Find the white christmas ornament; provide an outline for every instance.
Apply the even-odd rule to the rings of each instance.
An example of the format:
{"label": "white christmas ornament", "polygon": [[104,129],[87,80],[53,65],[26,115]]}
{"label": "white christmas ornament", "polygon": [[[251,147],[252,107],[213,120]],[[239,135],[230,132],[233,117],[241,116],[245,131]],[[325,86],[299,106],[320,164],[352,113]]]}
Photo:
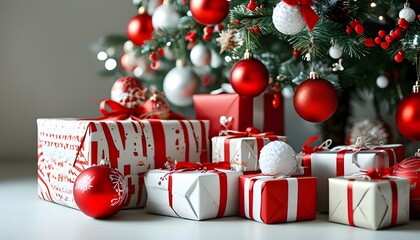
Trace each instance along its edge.
{"label": "white christmas ornament", "polygon": [[211,51],[211,59],[210,66],[213,68],[217,68],[221,66],[222,64],[222,59],[220,55],[216,51],[212,50]]}
{"label": "white christmas ornament", "polygon": [[409,7],[410,6],[409,3],[405,3],[407,4],[404,4],[404,8],[399,12],[399,18],[403,18],[408,22],[413,22],[416,18],[416,14],[414,10]]}
{"label": "white christmas ornament", "polygon": [[191,50],[190,55],[190,59],[193,64],[198,67],[203,66],[210,64],[211,60],[211,52],[207,47],[202,44],[196,44]]}
{"label": "white christmas ornament", "polygon": [[260,158],[259,162],[261,171],[264,174],[274,175],[289,176],[295,174],[300,174],[301,169],[296,158],[295,157],[295,153],[291,146],[284,142],[280,141],[273,141],[263,147],[260,153]]}
{"label": "white christmas ornament", "polygon": [[329,54],[331,58],[336,59],[338,59],[342,57],[343,52],[342,50],[338,45],[334,44],[330,47],[329,52]]}
{"label": "white christmas ornament", "polygon": [[388,86],[389,82],[388,78],[385,76],[381,75],[376,79],[376,83],[379,88],[386,88]]}
{"label": "white christmas ornament", "polygon": [[199,81],[199,77],[194,73],[190,67],[182,66],[177,66],[168,72],[164,79],[163,83],[163,87],[164,93],[168,101],[174,105],[181,107],[188,106],[192,104],[192,97],[197,91]]}
{"label": "white christmas ornament", "polygon": [[272,21],[274,25],[278,31],[284,34],[291,35],[295,34],[301,31],[305,26],[305,22],[299,5],[291,6],[286,3],[282,1],[273,9]]}
{"label": "white christmas ornament", "polygon": [[180,15],[174,7],[169,3],[164,3],[155,9],[155,10],[152,17],[152,23],[154,28],[157,29],[172,29],[177,28],[178,24],[180,20]]}

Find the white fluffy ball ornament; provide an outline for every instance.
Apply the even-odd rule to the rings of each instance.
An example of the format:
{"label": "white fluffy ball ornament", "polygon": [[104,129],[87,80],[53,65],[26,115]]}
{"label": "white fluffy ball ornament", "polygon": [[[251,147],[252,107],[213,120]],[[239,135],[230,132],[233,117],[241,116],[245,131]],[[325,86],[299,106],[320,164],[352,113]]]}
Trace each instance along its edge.
{"label": "white fluffy ball ornament", "polygon": [[272,21],[274,25],[279,32],[289,35],[293,35],[299,32],[304,28],[306,23],[300,10],[300,6],[291,6],[286,3],[282,1],[273,9]]}
{"label": "white fluffy ball ornament", "polygon": [[300,165],[295,157],[295,153],[291,146],[284,142],[280,141],[273,141],[263,147],[260,153],[260,158],[259,163],[262,174],[275,175],[287,176],[294,175],[298,175],[302,174]]}

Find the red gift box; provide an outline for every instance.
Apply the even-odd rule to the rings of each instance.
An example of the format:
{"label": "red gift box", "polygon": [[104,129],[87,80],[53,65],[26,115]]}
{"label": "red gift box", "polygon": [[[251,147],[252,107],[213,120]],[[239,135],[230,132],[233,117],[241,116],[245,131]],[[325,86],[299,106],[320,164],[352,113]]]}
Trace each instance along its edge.
{"label": "red gift box", "polygon": [[280,104],[276,109],[273,105],[274,93],[266,92],[255,98],[249,98],[241,97],[237,94],[206,94],[194,95],[193,97],[196,119],[210,120],[210,126],[209,137],[218,136],[220,131],[225,129],[220,122],[220,117],[224,116],[227,118],[232,117],[231,122],[227,124],[231,130],[245,131],[247,128],[252,126],[256,128],[261,132],[274,132],[275,135],[284,135],[284,110],[283,101],[280,99]]}
{"label": "red gift box", "polygon": [[274,223],[291,222],[297,221],[312,220],[316,218],[316,177],[297,177],[281,178],[270,176],[266,176],[258,174],[253,175],[246,175],[240,176],[239,183],[239,210],[240,216],[268,224]]}

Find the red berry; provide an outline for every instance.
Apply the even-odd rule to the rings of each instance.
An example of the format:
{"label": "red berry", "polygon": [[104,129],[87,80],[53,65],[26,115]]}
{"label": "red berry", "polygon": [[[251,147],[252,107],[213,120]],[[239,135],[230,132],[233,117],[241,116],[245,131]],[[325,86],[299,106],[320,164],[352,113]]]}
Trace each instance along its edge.
{"label": "red berry", "polygon": [[257,26],[256,26],[251,30],[256,34],[261,34],[260,28]]}
{"label": "red berry", "polygon": [[384,37],[387,35],[386,31],[382,30],[381,29],[378,33],[379,36],[383,38]]}
{"label": "red berry", "polygon": [[300,55],[300,51],[298,50],[293,50],[293,56],[295,57],[299,57]]}
{"label": "red berry", "polygon": [[217,24],[215,27],[218,32],[221,32],[222,31],[224,27],[223,24]]}
{"label": "red berry", "polygon": [[398,50],[397,54],[404,55],[404,51],[400,49],[401,50]]}
{"label": "red berry", "polygon": [[364,45],[368,47],[373,47],[375,44],[373,39],[371,38],[367,38],[366,40],[365,38]]}
{"label": "red berry", "polygon": [[161,48],[159,48],[157,52],[159,56],[163,56],[164,54],[164,50]]}
{"label": "red berry", "polygon": [[349,36],[352,32],[353,31],[351,27],[349,26],[347,26],[346,31],[346,32]]}
{"label": "red berry", "polygon": [[155,70],[159,68],[160,66],[160,62],[158,61],[153,61],[150,65],[152,69],[156,69]]}
{"label": "red berry", "polygon": [[381,48],[385,50],[386,49],[389,47],[389,43],[385,41],[381,43]]}
{"label": "red berry", "polygon": [[399,52],[394,56],[394,60],[399,63],[403,61],[405,57],[403,52],[401,55]]}
{"label": "red berry", "polygon": [[251,0],[247,6],[248,9],[252,11],[254,11],[256,9],[257,5],[255,1],[256,0]]}
{"label": "red berry", "polygon": [[375,37],[374,42],[375,40],[375,43],[379,45],[380,43],[381,45],[382,39],[382,38],[378,36],[379,37]]}
{"label": "red berry", "polygon": [[387,35],[385,38],[386,42],[390,43],[394,40],[392,36],[391,35]]}
{"label": "red berry", "polygon": [[355,19],[353,20],[351,20],[350,23],[349,22],[351,28],[355,28],[358,23],[359,22]]}
{"label": "red berry", "polygon": [[149,54],[149,59],[153,61],[157,61],[158,59],[155,52],[153,52]]}
{"label": "red berry", "polygon": [[359,34],[363,34],[364,32],[364,27],[360,24],[356,24],[355,29],[356,33]]}
{"label": "red berry", "polygon": [[406,30],[408,29],[409,25],[409,24],[404,18],[400,18],[398,21],[398,26],[403,29]]}
{"label": "red berry", "polygon": [[208,41],[211,40],[211,36],[213,35],[209,34],[204,34],[202,38],[204,41]]}
{"label": "red berry", "polygon": [[204,29],[204,33],[207,34],[212,34],[214,30],[214,28],[212,27],[205,27]]}
{"label": "red berry", "polygon": [[402,32],[401,28],[398,27],[394,29],[392,33],[393,37],[396,38],[400,37],[402,33]]}

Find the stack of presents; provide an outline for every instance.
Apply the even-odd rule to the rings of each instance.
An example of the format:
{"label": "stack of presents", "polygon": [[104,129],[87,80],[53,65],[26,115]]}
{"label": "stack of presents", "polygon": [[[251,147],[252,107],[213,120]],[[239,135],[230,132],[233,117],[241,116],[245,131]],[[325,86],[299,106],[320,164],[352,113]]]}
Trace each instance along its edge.
{"label": "stack of presents", "polygon": [[[315,147],[305,144],[304,151],[296,155],[303,169],[303,176],[273,176],[259,173],[259,151],[271,141],[288,141],[284,134],[284,115],[282,105],[273,107],[273,93],[265,93],[255,98],[242,98],[236,94],[198,95],[193,96],[197,120],[130,119],[126,120],[92,119],[38,119],[38,193],[40,198],[76,209],[72,191],[76,177],[85,169],[98,164],[101,159],[107,158],[112,168],[117,169],[123,174],[128,185],[129,196],[123,208],[145,208],[147,212],[186,219],[202,220],[236,215],[268,224],[312,220],[316,219],[317,213],[329,213],[329,221],[371,229],[378,229],[407,223],[409,219],[409,200],[410,184],[408,179],[392,177],[368,177],[360,170],[375,169],[387,169],[405,158],[403,146],[398,144],[365,147],[361,146],[343,146],[330,149],[325,146]],[[184,162],[198,166],[187,171],[171,170],[171,160],[173,165]],[[246,131],[251,125],[261,132]]]}

